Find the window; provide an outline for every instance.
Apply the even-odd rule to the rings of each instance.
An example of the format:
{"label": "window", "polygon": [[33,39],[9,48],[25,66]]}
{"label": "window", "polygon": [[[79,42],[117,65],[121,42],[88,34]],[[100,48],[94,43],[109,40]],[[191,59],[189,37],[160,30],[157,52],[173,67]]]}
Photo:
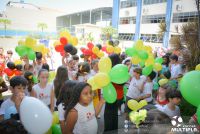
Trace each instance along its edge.
{"label": "window", "polygon": [[175,13],[173,14],[173,18],[172,22],[174,23],[183,22],[192,22],[196,20],[198,15],[197,12],[185,12],[183,13]]}
{"label": "window", "polygon": [[161,37],[157,34],[141,34],[141,35],[140,39],[144,41],[145,42],[159,43],[162,43],[163,41],[163,37]]}
{"label": "window", "polygon": [[136,22],[136,17],[124,17],[120,18],[120,24],[135,24]]}
{"label": "window", "polygon": [[163,3],[167,1],[165,0],[144,0],[143,3],[145,5],[155,4],[158,3]]}
{"label": "window", "polygon": [[129,41],[133,40],[134,36],[134,34],[132,33],[119,33],[119,38],[118,36],[119,40],[124,40]]}
{"label": "window", "polygon": [[163,14],[159,15],[152,15],[142,16],[142,22],[143,24],[148,23],[159,23],[165,20],[165,15]]}
{"label": "window", "polygon": [[121,1],[120,7],[122,8],[135,7],[137,4],[137,0],[127,0],[125,1]]}

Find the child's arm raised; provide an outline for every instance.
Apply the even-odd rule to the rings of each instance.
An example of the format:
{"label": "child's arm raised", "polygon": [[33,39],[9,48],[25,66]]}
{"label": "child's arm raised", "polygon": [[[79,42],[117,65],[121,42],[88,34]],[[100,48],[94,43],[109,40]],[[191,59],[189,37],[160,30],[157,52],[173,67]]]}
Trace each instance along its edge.
{"label": "child's arm raised", "polygon": [[66,124],[65,122],[66,126],[65,124],[66,128],[65,126],[66,130],[65,128],[65,134],[73,134],[74,127],[77,121],[78,117],[78,113],[75,109],[71,109],[73,110],[70,110],[66,118]]}
{"label": "child's arm raised", "polygon": [[102,98],[98,104],[95,108],[95,116],[97,117],[99,114],[101,110],[103,105],[104,105],[105,101],[103,98]]}
{"label": "child's arm raised", "polygon": [[50,109],[52,113],[54,110],[54,90],[51,90],[51,94],[50,103]]}

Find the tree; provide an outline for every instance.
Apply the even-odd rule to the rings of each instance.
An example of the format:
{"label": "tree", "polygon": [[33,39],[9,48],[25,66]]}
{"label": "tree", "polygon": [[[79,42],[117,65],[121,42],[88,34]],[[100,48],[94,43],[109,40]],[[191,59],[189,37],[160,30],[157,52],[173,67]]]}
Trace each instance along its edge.
{"label": "tree", "polygon": [[106,36],[106,40],[108,40],[112,38],[113,36],[113,35],[117,34],[117,30],[114,28],[110,26],[107,27],[103,28],[102,29],[102,35]]}
{"label": "tree", "polygon": [[48,28],[48,25],[45,23],[38,23],[37,27],[40,29],[41,29],[42,32],[45,31],[43,30]]}
{"label": "tree", "polygon": [[4,28],[5,37],[6,37],[7,27],[7,26],[11,24],[11,20],[7,19],[0,19],[0,24],[3,24]]}

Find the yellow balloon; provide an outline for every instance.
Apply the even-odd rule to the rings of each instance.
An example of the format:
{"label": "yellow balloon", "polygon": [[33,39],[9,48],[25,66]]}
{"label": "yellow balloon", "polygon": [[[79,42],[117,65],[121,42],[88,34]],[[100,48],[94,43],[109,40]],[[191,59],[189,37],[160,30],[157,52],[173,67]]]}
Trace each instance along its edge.
{"label": "yellow balloon", "polygon": [[141,40],[137,40],[135,46],[137,50],[142,50],[143,48],[143,41]]}
{"label": "yellow balloon", "polygon": [[16,65],[22,65],[23,62],[20,60],[15,60],[14,63]]}
{"label": "yellow balloon", "polygon": [[77,37],[72,37],[72,44],[73,46],[77,46],[78,45],[78,41]]}
{"label": "yellow balloon", "polygon": [[94,80],[94,77],[92,77],[88,79],[87,82],[92,88],[92,90],[95,90],[100,88],[96,85],[96,84]]}
{"label": "yellow balloon", "polygon": [[195,71],[196,70],[200,71],[200,64],[199,64],[195,67]]}
{"label": "yellow balloon", "polygon": [[98,57],[100,58],[104,56],[104,53],[101,51],[100,50],[97,54]]}
{"label": "yellow balloon", "polygon": [[136,65],[139,64],[140,60],[141,61],[139,57],[135,56],[137,57],[132,57],[131,60],[132,63]]}
{"label": "yellow balloon", "polygon": [[58,124],[59,122],[59,116],[58,111],[55,111],[53,114],[53,119],[52,124],[55,125],[53,124]]}
{"label": "yellow balloon", "polygon": [[110,76],[109,78],[108,74],[104,73],[100,73],[102,72],[98,73],[94,76],[94,82],[95,82],[97,86],[101,88],[104,87],[110,83]]}
{"label": "yellow balloon", "polygon": [[150,57],[145,61],[145,66],[153,65],[154,63],[154,58]]}
{"label": "yellow balloon", "polygon": [[54,78],[55,80],[56,72],[54,71],[50,71],[49,74],[48,82],[53,82]]}
{"label": "yellow balloon", "polygon": [[97,54],[99,52],[99,48],[95,46],[92,48],[92,52],[95,54]]}
{"label": "yellow balloon", "polygon": [[54,47],[58,45],[60,45],[60,41],[55,41],[53,45]]}
{"label": "yellow balloon", "polygon": [[110,45],[106,45],[108,46],[106,48],[107,52],[111,53],[114,52],[114,47]]}
{"label": "yellow balloon", "polygon": [[129,108],[130,109],[134,111],[137,111],[139,108],[139,104],[136,100],[130,99],[132,100],[129,100],[127,104]]}
{"label": "yellow balloon", "polygon": [[148,104],[146,100],[141,100],[139,103],[139,109],[140,109],[147,105]]}
{"label": "yellow balloon", "polygon": [[70,33],[67,31],[63,31],[61,32],[60,33],[60,37],[64,37],[67,38],[68,41],[68,37],[71,37]]}
{"label": "yellow balloon", "polygon": [[156,63],[154,64],[154,68],[157,72],[158,71],[162,70],[162,65],[158,63]]}
{"label": "yellow balloon", "polygon": [[162,80],[158,80],[160,81],[158,82],[160,86],[162,86],[168,83],[169,80],[167,79],[160,79]]}
{"label": "yellow balloon", "polygon": [[36,40],[30,37],[27,37],[25,41],[25,44],[27,47],[34,48],[37,42]]}
{"label": "yellow balloon", "polygon": [[109,57],[102,57],[99,62],[98,64],[99,72],[108,73],[109,73],[112,67],[112,63]]}
{"label": "yellow balloon", "polygon": [[44,51],[45,47],[43,44],[38,44],[40,45],[36,45],[34,48],[33,46],[33,49],[35,52],[40,52]]}
{"label": "yellow balloon", "polygon": [[18,45],[25,45],[25,41],[21,40],[19,40],[18,43]]}
{"label": "yellow balloon", "polygon": [[121,53],[121,48],[119,47],[114,47],[114,53],[119,54]]}

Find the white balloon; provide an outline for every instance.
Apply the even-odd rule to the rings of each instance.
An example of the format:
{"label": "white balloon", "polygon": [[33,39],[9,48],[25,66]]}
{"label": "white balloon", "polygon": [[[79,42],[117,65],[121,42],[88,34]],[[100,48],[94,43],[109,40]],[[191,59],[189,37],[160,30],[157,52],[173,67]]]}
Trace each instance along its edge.
{"label": "white balloon", "polygon": [[48,107],[42,102],[39,100],[33,97],[25,97],[22,101],[20,105],[20,118],[22,123],[27,131],[32,134],[43,134],[48,131],[52,124],[52,114]]}

